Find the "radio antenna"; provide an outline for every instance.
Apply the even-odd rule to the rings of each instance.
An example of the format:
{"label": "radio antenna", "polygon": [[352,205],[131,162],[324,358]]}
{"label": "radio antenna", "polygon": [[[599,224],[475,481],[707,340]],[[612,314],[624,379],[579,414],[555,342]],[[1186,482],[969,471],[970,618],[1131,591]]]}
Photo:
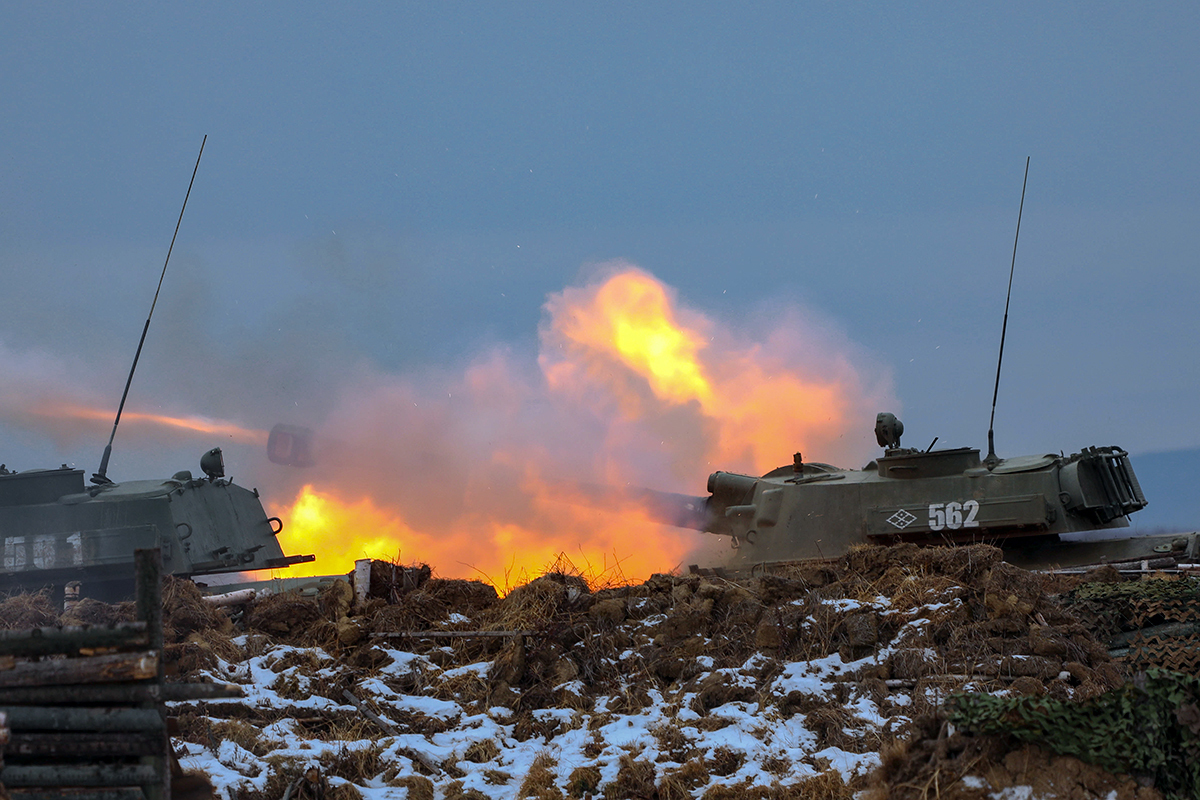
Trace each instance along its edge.
{"label": "radio antenna", "polygon": [[1003,355],[1012,285],[1018,241],[1030,160],[1027,155],[1027,160],[1024,177],[1013,251],[1012,262],[1010,266],[1010,276],[1003,321],[1001,338],[988,434],[988,445],[989,451],[985,462],[989,470],[993,469],[999,461],[995,453],[994,444],[994,420]]}
{"label": "radio antenna", "polygon": [[110,438],[104,450],[98,472],[92,476],[91,481],[96,484],[105,484],[112,483],[106,474],[116,432],[149,327],[151,318],[159,295],[167,267],[190,194],[202,155],[207,136],[203,137],[200,150],[168,251],[148,316],[143,329],[119,405]]}

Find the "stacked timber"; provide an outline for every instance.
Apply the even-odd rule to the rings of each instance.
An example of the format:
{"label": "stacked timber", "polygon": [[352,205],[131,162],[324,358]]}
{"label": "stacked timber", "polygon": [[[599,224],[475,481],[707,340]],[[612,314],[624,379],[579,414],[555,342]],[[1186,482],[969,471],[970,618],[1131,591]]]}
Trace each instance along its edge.
{"label": "stacked timber", "polygon": [[50,627],[0,632],[0,716],[6,721],[8,737],[0,764],[0,784],[14,800],[44,800],[67,797],[73,800],[170,800],[173,756],[167,729],[166,701],[237,694],[237,687],[196,684],[166,684],[162,659],[161,559],[157,550],[137,552],[138,621],[102,626]]}

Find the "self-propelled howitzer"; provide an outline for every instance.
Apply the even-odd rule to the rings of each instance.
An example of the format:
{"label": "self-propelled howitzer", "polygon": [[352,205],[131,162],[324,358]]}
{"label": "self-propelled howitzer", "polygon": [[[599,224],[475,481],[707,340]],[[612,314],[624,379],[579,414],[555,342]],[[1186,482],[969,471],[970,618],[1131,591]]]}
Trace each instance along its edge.
{"label": "self-propelled howitzer", "polygon": [[189,471],[177,472],[170,479],[111,482],[85,488],[84,471],[67,467],[17,472],[0,471],[0,536],[3,546],[0,593],[49,587],[60,594],[68,583],[79,582],[82,595],[111,601],[131,596],[135,549],[160,548],[165,572],[184,577],[277,568],[314,560],[312,555],[285,556],[277,539],[282,521],[267,517],[256,490],[244,488],[225,478],[220,448],[208,451],[201,463],[208,477],[194,478]]}
{"label": "self-propelled howitzer", "polygon": [[736,549],[730,564],[746,566],[768,562],[839,557],[855,544],[911,542],[922,544],[994,543],[1016,554],[1041,550],[1059,541],[1059,535],[1128,526],[1128,515],[1147,505],[1126,452],[1118,447],[1092,447],[1068,456],[1052,454],[981,460],[979,449],[963,448],[924,451],[900,447],[901,424],[890,414],[879,414],[875,434],[885,453],[860,470],[845,470],[822,463],[807,463],[796,453],[793,463],[758,477],[719,471],[709,475],[707,498],[693,498],[694,512],[676,513],[670,521],[728,537]]}

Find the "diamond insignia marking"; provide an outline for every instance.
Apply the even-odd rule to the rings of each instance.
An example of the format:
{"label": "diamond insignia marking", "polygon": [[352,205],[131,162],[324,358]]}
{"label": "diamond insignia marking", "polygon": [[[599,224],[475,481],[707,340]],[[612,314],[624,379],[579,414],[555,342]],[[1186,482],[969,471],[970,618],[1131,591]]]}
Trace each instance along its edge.
{"label": "diamond insignia marking", "polygon": [[901,509],[886,520],[895,527],[899,529],[904,529],[917,520],[916,516],[905,510]]}

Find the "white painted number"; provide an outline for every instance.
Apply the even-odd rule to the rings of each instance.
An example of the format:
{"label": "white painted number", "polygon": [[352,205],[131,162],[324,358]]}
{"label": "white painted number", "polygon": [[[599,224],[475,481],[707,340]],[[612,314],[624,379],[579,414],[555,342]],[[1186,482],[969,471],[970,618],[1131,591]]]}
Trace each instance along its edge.
{"label": "white painted number", "polygon": [[[969,500],[963,503],[955,502],[929,504],[929,526],[932,531],[940,531],[946,529],[957,530],[961,528],[975,528],[980,526],[976,518],[980,507],[977,500]],[[968,512],[964,520],[964,511]]]}
{"label": "white painted number", "polygon": [[964,521],[963,526],[970,528],[980,527],[976,517],[980,508],[979,502],[975,500],[969,500],[964,503],[964,509],[969,510],[969,514]]}

